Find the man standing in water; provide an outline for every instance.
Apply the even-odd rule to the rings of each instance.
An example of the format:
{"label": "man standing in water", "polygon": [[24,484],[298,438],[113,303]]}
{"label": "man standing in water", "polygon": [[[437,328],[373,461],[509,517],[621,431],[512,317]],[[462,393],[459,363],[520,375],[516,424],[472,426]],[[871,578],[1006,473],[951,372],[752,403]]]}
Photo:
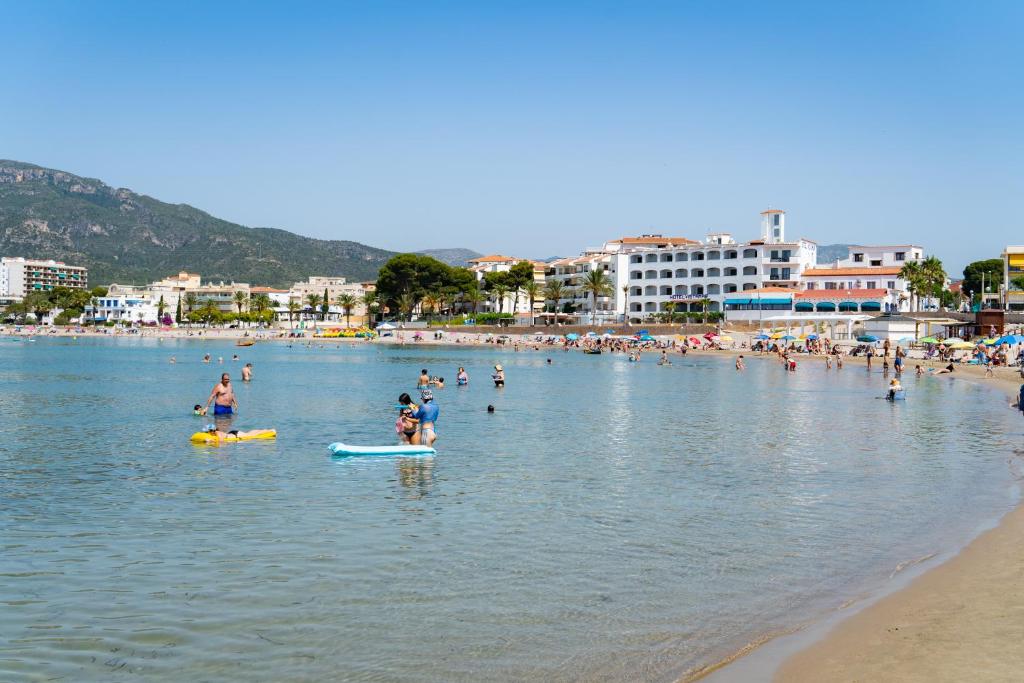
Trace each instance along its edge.
{"label": "man standing in water", "polygon": [[422,403],[412,417],[419,421],[420,437],[419,441],[421,445],[432,446],[436,439],[435,424],[439,414],[439,409],[437,405],[433,403],[433,398],[432,393],[428,388],[420,392]]}
{"label": "man standing in water", "polygon": [[208,411],[211,403],[215,404],[213,415],[230,415],[237,410],[237,402],[230,383],[230,377],[228,373],[223,373],[220,382],[216,384],[212,390],[205,409]]}

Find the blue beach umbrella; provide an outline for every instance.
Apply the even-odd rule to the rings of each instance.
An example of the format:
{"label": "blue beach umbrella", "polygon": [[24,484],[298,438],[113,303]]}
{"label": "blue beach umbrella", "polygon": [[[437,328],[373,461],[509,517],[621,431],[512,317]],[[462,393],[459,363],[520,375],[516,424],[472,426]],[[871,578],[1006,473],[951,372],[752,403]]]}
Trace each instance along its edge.
{"label": "blue beach umbrella", "polygon": [[1011,334],[1010,335],[1006,335],[996,340],[995,344],[1000,345],[1004,343],[1011,345],[1015,345],[1020,343],[1024,343],[1024,336]]}

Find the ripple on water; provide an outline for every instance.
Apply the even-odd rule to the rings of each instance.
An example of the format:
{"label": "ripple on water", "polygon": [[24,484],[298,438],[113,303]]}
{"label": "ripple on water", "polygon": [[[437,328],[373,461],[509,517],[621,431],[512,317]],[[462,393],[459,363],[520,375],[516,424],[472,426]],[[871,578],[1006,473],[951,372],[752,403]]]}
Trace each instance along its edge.
{"label": "ripple on water", "polygon": [[[45,339],[34,345],[0,345],[0,409],[7,416],[0,445],[0,590],[5,626],[0,648],[0,679],[107,680],[132,673],[150,679],[419,681],[546,680],[666,680],[881,585],[896,570],[968,537],[981,520],[997,516],[1010,503],[1007,459],[1017,434],[1000,398],[981,387],[933,378],[909,378],[910,400],[900,407],[880,401],[881,374],[827,371],[808,362],[794,375],[767,361],[736,374],[726,359],[689,359],[670,368],[552,351],[551,367],[539,355],[486,349],[253,347],[241,353],[256,366],[256,382],[239,386],[238,428],[276,426],[279,440],[219,448],[193,448],[186,437],[206,421],[190,415],[224,368],[197,362],[205,351],[228,358],[237,349],[213,342],[82,341],[58,349]],[[468,367],[470,387],[441,389],[438,457],[329,459],[327,442],[379,443],[393,440],[393,402],[423,368],[451,376],[458,364]],[[494,361],[504,363],[510,383],[500,392],[484,382]]]}

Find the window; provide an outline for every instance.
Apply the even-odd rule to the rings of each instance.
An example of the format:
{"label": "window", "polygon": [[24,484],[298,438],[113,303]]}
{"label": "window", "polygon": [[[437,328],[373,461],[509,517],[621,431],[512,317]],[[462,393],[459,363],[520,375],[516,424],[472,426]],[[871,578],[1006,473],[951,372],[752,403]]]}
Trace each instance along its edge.
{"label": "window", "polygon": [[855,262],[862,263],[864,260],[864,254],[862,253],[855,253],[853,256],[853,261]]}
{"label": "window", "polygon": [[896,252],[895,255],[895,260],[898,261],[904,261],[905,259],[905,252]]}

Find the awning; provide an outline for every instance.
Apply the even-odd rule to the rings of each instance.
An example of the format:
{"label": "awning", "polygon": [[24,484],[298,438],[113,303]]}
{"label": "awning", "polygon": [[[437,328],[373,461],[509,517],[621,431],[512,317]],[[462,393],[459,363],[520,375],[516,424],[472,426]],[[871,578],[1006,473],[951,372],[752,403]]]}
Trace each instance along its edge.
{"label": "awning", "polygon": [[724,301],[725,305],[748,305],[751,303],[751,299],[747,298],[731,298]]}

